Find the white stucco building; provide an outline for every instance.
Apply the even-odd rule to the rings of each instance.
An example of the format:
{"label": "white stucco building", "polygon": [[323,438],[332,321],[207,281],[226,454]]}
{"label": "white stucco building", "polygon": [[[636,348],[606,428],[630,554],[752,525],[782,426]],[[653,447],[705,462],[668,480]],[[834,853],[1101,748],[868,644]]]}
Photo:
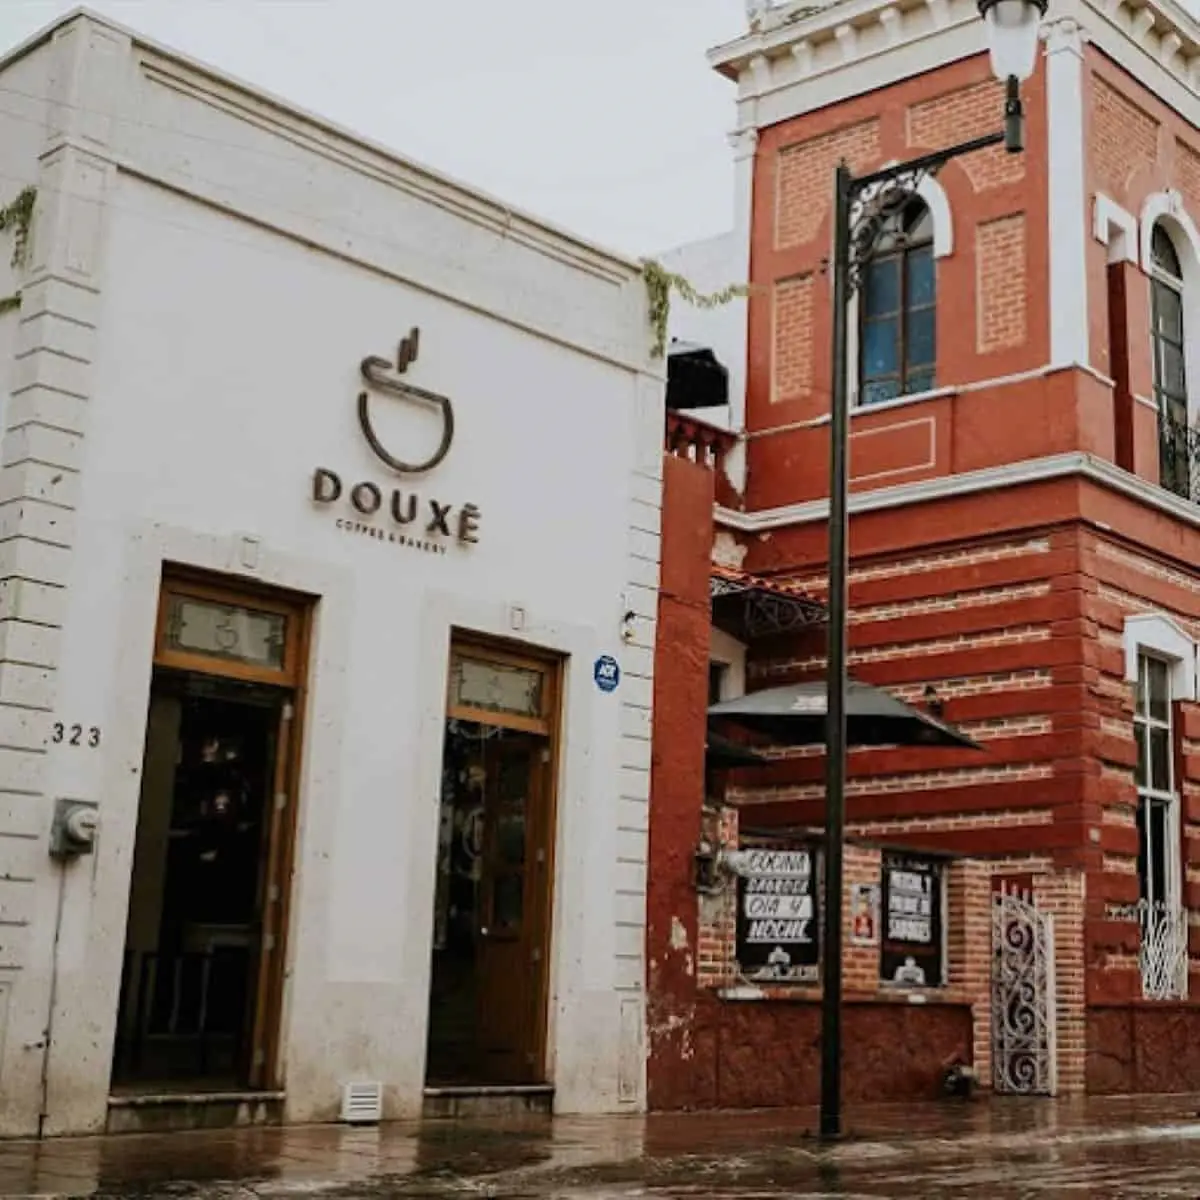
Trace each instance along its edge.
{"label": "white stucco building", "polygon": [[[0,235],[0,299],[0,367],[0,1134],[64,1133],[133,1126],[208,1105],[292,1121],[337,1120],[348,1084],[392,1118],[489,1086],[551,1097],[558,1112],[635,1110],[643,1105],[643,933],[652,658],[658,575],[663,401],[640,268],[82,11],[0,58],[0,207],[36,188],[27,252],[10,268],[13,230]],[[54,822],[75,805],[79,844],[65,844]]]}

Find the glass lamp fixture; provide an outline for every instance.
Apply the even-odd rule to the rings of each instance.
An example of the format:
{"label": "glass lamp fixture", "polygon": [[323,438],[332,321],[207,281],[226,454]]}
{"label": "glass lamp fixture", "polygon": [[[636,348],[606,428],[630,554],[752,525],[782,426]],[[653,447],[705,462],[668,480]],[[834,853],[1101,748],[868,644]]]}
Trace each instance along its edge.
{"label": "glass lamp fixture", "polygon": [[1019,85],[1033,74],[1036,63],[1040,24],[1047,10],[1047,0],[978,0],[978,11],[985,23],[991,68],[995,77],[1006,83],[1005,114],[1005,148],[1010,153],[1020,153],[1024,148],[1024,116]]}

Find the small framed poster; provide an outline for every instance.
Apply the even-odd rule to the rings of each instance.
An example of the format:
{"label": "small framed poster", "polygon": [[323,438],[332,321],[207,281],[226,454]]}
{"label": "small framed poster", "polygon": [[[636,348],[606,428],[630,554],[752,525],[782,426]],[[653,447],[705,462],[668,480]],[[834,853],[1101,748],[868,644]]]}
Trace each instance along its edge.
{"label": "small framed poster", "polygon": [[903,852],[886,852],[883,857],[881,899],[883,925],[880,960],[881,982],[909,988],[930,988],[943,986],[945,982],[945,863],[942,859]]}
{"label": "small framed poster", "polygon": [[877,884],[860,884],[852,884],[850,897],[851,915],[851,944],[858,946],[873,946],[879,943],[879,915],[880,889]]}
{"label": "small framed poster", "polygon": [[816,853],[808,846],[792,848],[748,849],[748,874],[739,877],[737,886],[736,953],[740,974],[747,980],[762,983],[812,983],[818,981],[820,951]]}

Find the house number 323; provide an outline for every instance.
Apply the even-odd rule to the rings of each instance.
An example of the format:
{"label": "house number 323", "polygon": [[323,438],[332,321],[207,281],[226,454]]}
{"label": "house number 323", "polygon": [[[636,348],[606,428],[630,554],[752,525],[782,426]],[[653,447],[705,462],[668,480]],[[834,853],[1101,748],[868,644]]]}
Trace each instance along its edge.
{"label": "house number 323", "polygon": [[86,729],[78,724],[66,725],[61,722],[56,722],[53,726],[51,739],[54,744],[67,744],[71,746],[78,746],[85,745],[91,748],[99,747],[101,738],[101,730],[97,727],[93,726]]}

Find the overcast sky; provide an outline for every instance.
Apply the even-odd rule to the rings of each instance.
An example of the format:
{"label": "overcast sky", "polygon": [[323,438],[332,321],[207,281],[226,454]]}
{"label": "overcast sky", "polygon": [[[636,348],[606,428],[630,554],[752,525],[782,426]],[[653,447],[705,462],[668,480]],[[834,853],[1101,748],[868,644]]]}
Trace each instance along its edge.
{"label": "overcast sky", "polygon": [[[734,120],[733,85],[707,68],[705,49],[740,34],[744,25],[744,0],[323,0],[92,0],[90,7],[165,43],[615,249],[642,255],[726,229],[731,222],[731,158],[725,137]],[[70,0],[0,0],[0,48],[8,48],[75,6]]]}

